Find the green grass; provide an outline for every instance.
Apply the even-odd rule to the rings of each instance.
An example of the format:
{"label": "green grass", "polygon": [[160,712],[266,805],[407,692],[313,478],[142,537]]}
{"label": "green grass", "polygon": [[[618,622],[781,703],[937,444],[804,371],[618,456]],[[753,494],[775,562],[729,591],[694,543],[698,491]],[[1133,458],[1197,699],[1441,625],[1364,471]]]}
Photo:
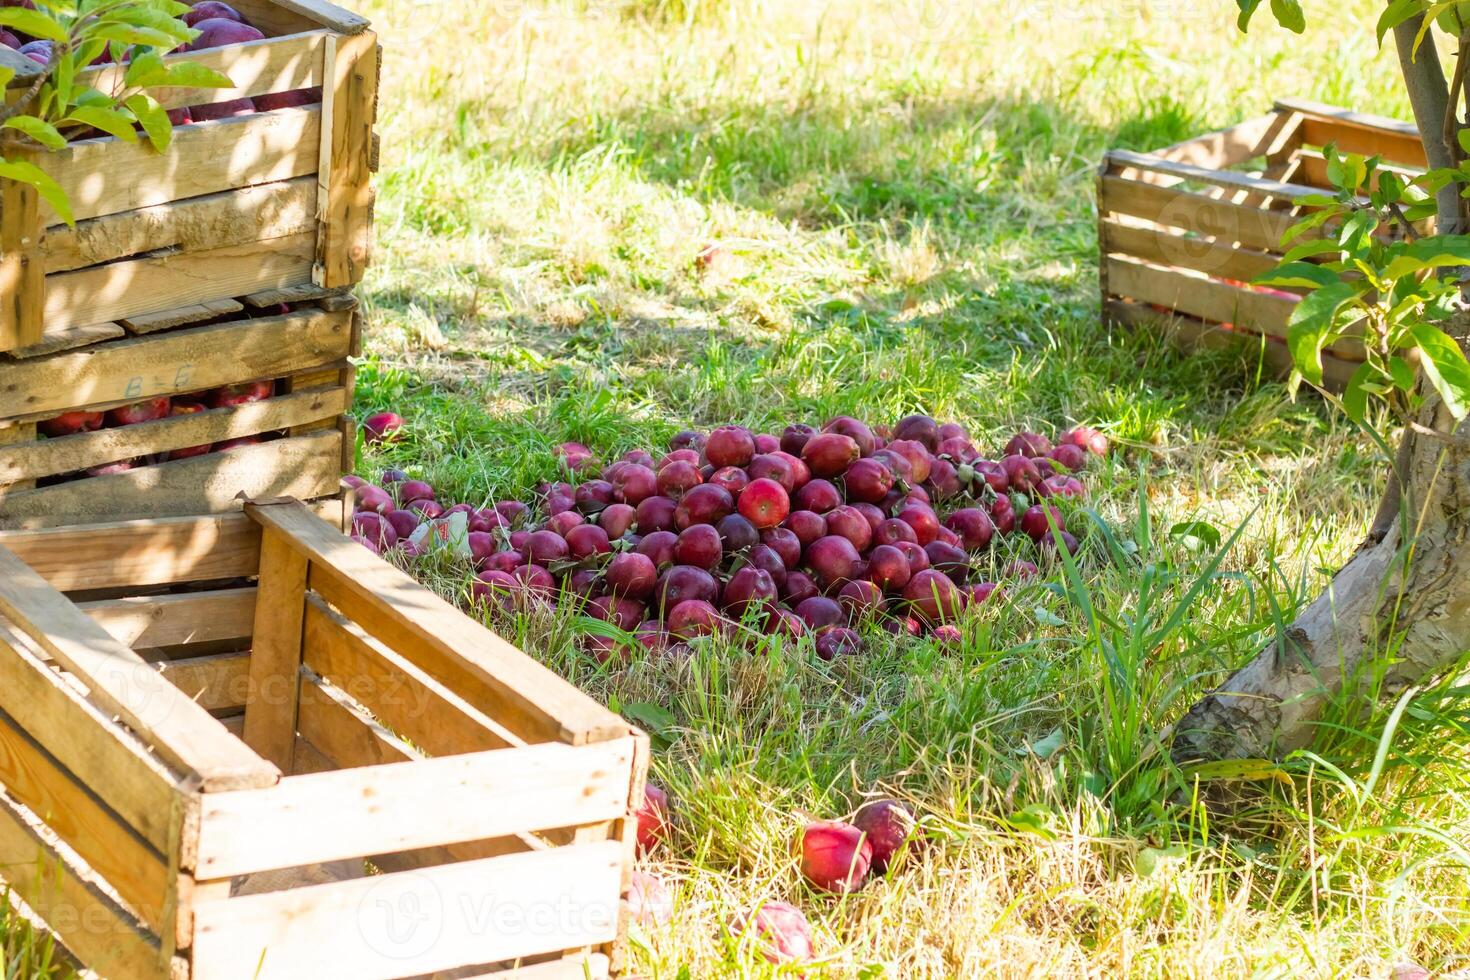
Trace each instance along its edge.
{"label": "green grass", "polygon": [[[1317,751],[1259,779],[1210,781],[1208,809],[1162,757],[1167,725],[1323,585],[1365,528],[1382,470],[1369,443],[1311,397],[1294,403],[1247,355],[1180,356],[1151,338],[1101,329],[1097,321],[1094,164],[1107,146],[1151,148],[1257,113],[1288,94],[1402,116],[1392,62],[1376,53],[1370,29],[1320,28],[1304,42],[1270,30],[1240,39],[1226,10],[1195,4],[645,2],[476,6],[386,4],[369,11],[388,35],[378,253],[366,292],[371,326],[358,392],[363,408],[395,408],[411,418],[411,441],[363,460],[363,472],[403,464],[459,500],[521,496],[556,472],[550,448],[575,438],[607,457],[632,447],[661,447],[675,430],[737,420],[759,431],[843,413],[888,422],[914,409],[961,421],[992,448],[1019,425],[1101,424],[1124,449],[1094,480],[1096,525],[1073,578],[1060,572],[970,620],[958,655],[875,636],[862,658],[825,666],[804,647],[698,648],[691,658],[600,668],[577,652],[569,620],[499,623],[517,643],[599,698],[641,719],[662,718],[652,771],[678,803],[674,842],[649,864],[678,889],[678,915],[670,929],[634,933],[632,971],[658,977],[766,976],[773,972],[723,932],[729,916],[765,897],[797,903],[819,928],[822,976],[1385,976],[1401,960],[1447,970],[1469,968],[1465,693],[1448,686],[1419,694],[1388,736],[1388,706],[1340,705]],[[842,901],[809,893],[794,871],[789,844],[806,814],[843,815],[877,791],[903,795],[941,842],[929,858]],[[1240,537],[1218,560],[1169,530],[1197,519]],[[693,259],[712,242],[730,258],[708,274]],[[1380,739],[1387,748],[1381,774],[1365,792]]]}
{"label": "green grass", "polygon": [[[885,423],[917,409],[967,424],[981,446],[997,447],[1017,426],[1101,425],[1122,448],[1093,477],[1083,557],[967,620],[960,652],[874,636],[865,655],[828,666],[802,646],[698,647],[690,657],[601,668],[577,652],[568,619],[498,623],[517,644],[605,702],[658,725],[653,773],[677,801],[672,844],[647,863],[678,891],[674,924],[632,936],[631,972],[661,978],[781,975],[725,933],[730,916],[766,897],[794,902],[816,925],[823,977],[1385,977],[1396,962],[1470,970],[1466,692],[1449,684],[1415,694],[1392,726],[1389,705],[1340,704],[1313,757],[1202,784],[1209,807],[1165,760],[1166,730],[1182,711],[1324,586],[1367,526],[1382,470],[1370,443],[1310,396],[1295,402],[1245,354],[1179,355],[1154,339],[1098,326],[1093,170],[1105,147],[1154,147],[1258,113],[1288,94],[1403,116],[1391,61],[1375,52],[1370,2],[1305,4],[1317,28],[1303,41],[1266,29],[1238,37],[1229,4],[741,0],[550,0],[544,3],[370,3],[385,41],[377,252],[366,288],[367,354],[357,376],[360,409],[394,408],[410,418],[410,439],[361,460],[362,473],[401,464],[457,500],[523,497],[556,472],[551,447],[576,438],[603,455],[662,445],[675,430],[738,421],[759,430],[846,413]],[[841,816],[878,791],[911,800],[937,844],[925,858],[841,901],[805,889],[789,847],[806,814]],[[1235,544],[1220,555],[1170,531],[1184,521],[1208,521]],[[714,273],[700,273],[694,257],[712,242],[731,255]],[[1338,6],[1361,14],[1357,30],[1319,25]]]}

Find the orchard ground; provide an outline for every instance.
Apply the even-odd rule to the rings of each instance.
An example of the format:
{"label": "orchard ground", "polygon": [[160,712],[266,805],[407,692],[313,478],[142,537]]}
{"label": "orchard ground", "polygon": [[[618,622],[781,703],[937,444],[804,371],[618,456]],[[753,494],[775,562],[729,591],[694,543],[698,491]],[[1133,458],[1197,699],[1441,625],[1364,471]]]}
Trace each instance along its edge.
{"label": "orchard ground", "polygon": [[[1078,421],[1103,427],[1120,450],[1087,480],[1097,516],[1075,581],[1058,572],[967,619],[959,651],[873,639],[864,655],[826,665],[801,648],[757,655],[715,644],[688,659],[600,666],[577,651],[571,617],[500,623],[522,647],[655,735],[654,776],[675,801],[671,841],[642,863],[675,889],[674,922],[632,932],[630,972],[662,978],[787,975],[727,936],[725,923],[765,899],[803,908],[818,933],[815,978],[1389,976],[1397,963],[1470,971],[1470,709],[1454,684],[1416,693],[1406,706],[1340,705],[1311,754],[1275,767],[1224,766],[1188,777],[1167,763],[1167,726],[1322,586],[1363,534],[1383,478],[1371,443],[1310,395],[1295,402],[1246,355],[1179,356],[1154,340],[1098,327],[1093,167],[1105,147],[1153,148],[1260,112],[1288,94],[1404,117],[1392,57],[1375,49],[1376,4],[1355,0],[1360,29],[1332,28],[1325,0],[1305,3],[1313,31],[1302,41],[1261,24],[1248,39],[1234,32],[1232,5],[1179,0],[1079,4],[942,0],[580,0],[391,1],[364,7],[385,39],[376,260],[364,292],[369,326],[359,408],[403,413],[411,437],[359,460],[363,475],[400,465],[455,500],[520,497],[557,472],[552,447],[576,439],[609,459],[630,448],[662,449],[672,432],[736,421],[761,432],[847,413],[881,424],[918,410],[965,424],[985,452],[1023,426],[1052,434]],[[845,899],[804,887],[791,846],[806,819],[843,817],[878,792],[911,801],[938,846]],[[5,958],[37,974],[41,952],[17,929]]]}

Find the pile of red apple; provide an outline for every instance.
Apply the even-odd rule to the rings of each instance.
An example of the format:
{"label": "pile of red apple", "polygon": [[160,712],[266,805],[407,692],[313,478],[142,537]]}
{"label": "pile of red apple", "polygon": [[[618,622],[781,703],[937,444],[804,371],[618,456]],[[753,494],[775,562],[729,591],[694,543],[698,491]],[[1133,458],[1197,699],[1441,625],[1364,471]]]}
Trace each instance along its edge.
{"label": "pile of red apple", "polygon": [[[727,424],[706,434],[681,431],[661,458],[637,450],[602,468],[580,443],[564,443],[558,450],[571,481],[542,484],[535,502],[503,501],[481,506],[440,503],[431,485],[390,469],[377,486],[352,478],[358,489],[354,531],[359,541],[378,552],[396,548],[413,555],[446,538],[451,520],[464,530],[460,550],[475,566],[469,597],[510,609],[567,604],[622,628],[632,638],[588,637],[587,645],[598,659],[620,658],[639,648],[655,653],[696,637],[754,631],[791,637],[812,634],[818,655],[829,660],[862,648],[857,626],[871,620],[896,633],[932,633],[945,642],[959,638],[954,623],[965,609],[989,601],[999,585],[976,574],[985,552],[1003,535],[1029,542],[1038,556],[1079,549],[1058,502],[1085,495],[1080,474],[1109,448],[1104,436],[1084,426],[1067,431],[1056,444],[1034,431],[1018,433],[995,460],[983,458],[961,426],[913,414],[890,429],[843,416],[821,428],[793,423],[778,437]],[[400,431],[401,419],[376,416],[364,423],[370,439],[391,438]],[[1016,558],[998,577],[1028,577],[1038,570],[1031,561]]]}
{"label": "pile of red apple", "polygon": [[[198,51],[265,39],[265,35],[229,4],[215,0],[201,0],[182,15],[182,22],[200,32],[194,41],[180,47],[177,51]],[[169,110],[168,115],[174,126],[284,108],[320,103],[322,96],[321,89],[317,87],[278,93],[272,93],[204,105]],[[52,41],[44,39],[27,39],[0,27],[0,44],[15,50],[41,65],[47,65],[52,54]],[[111,52],[105,51],[94,61],[94,65],[112,63]],[[32,7],[30,0],[21,0],[11,5]],[[121,60],[129,60],[126,52]]]}
{"label": "pile of red apple", "polygon": [[[274,393],[274,380],[258,380],[175,396],[161,396],[103,411],[70,411],[38,423],[38,431],[48,438],[59,438],[79,433],[133,425],[171,417],[191,415],[211,409],[229,408],[270,398]],[[190,458],[261,442],[272,437],[268,434],[239,437],[216,443],[177,449],[149,456],[107,462],[90,468],[81,473],[59,478],[58,482],[82,476],[97,476],[126,471],[153,463]]]}

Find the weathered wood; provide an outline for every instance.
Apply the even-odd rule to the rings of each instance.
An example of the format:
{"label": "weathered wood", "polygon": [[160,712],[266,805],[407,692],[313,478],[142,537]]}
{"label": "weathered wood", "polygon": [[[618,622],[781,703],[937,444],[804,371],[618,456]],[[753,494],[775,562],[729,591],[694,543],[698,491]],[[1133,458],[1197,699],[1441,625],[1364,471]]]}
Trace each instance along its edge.
{"label": "weathered wood", "polygon": [[[149,93],[165,108],[218,103],[259,95],[316,87],[322,85],[322,54],[325,40],[331,33],[326,30],[312,30],[221,47],[164,56],[166,66],[183,61],[199,64],[226,75],[234,84],[234,88],[150,88]],[[77,82],[104,91],[122,90],[125,66],[102,65],[79,72]]]}
{"label": "weathered wood", "polygon": [[520,966],[509,972],[495,968],[483,973],[465,974],[455,973],[457,980],[607,980],[611,976],[608,956],[600,953],[580,954],[574,959],[540,963]]}
{"label": "weathered wood", "polygon": [[325,60],[327,77],[322,108],[318,169],[320,222],[313,282],[327,288],[351,285],[362,278],[370,252],[373,191],[369,161],[373,125],[377,105],[378,51],[376,35],[365,30],[355,35],[328,39]]}
{"label": "weathered wood", "polygon": [[[0,424],[0,453],[9,446],[34,442],[37,438],[37,427],[35,422],[9,422]],[[34,481],[26,480],[18,480],[5,484],[7,489],[16,490],[31,489],[34,485]]]}
{"label": "weathered wood", "polygon": [[[1282,236],[1295,221],[1290,215],[1215,199],[1202,194],[1131,181],[1120,177],[1104,175],[1102,179],[1102,199],[1099,206],[1100,211],[1132,215],[1166,226],[1209,237],[1223,244],[1238,242],[1250,248],[1267,252],[1279,249]],[[1303,240],[1311,237],[1309,232]]]}
{"label": "weathered wood", "polygon": [[162,305],[176,307],[219,300],[265,288],[278,288],[310,281],[316,235],[308,233],[205,250],[183,251],[124,260],[46,277],[44,315],[47,334],[65,334],[73,327],[146,314]]}
{"label": "weathered wood", "polygon": [[275,289],[261,290],[242,297],[246,304],[256,308],[272,308],[282,303],[293,303],[315,301],[334,294],[332,291],[312,283],[305,283],[299,285]]}
{"label": "weathered wood", "polygon": [[26,347],[40,342],[44,325],[41,307],[43,292],[44,265],[40,257],[41,224],[39,194],[32,185],[0,178],[0,352]]}
{"label": "weathered wood", "polygon": [[154,931],[160,933],[170,926],[163,915],[172,883],[165,859],[100,802],[89,789],[63,768],[9,716],[0,711],[0,782],[9,796],[37,814],[55,834],[95,870]]}
{"label": "weathered wood", "polygon": [[[80,141],[40,156],[37,161],[67,192],[77,221],[234,188],[294,178],[316,172],[320,109],[308,106],[196,123],[176,129],[168,154],[159,154],[143,143],[127,143],[111,138]],[[41,220],[48,225],[61,222],[43,203]],[[246,146],[254,151],[245,155],[220,151],[223,147]],[[109,180],[96,180],[97,173],[107,173]]]}
{"label": "weathered wood", "polygon": [[214,443],[333,419],[347,408],[345,392],[341,387],[277,396],[261,401],[135,424],[0,447],[0,487],[21,480],[79,471],[99,464]]}
{"label": "weathered wood", "polygon": [[1275,269],[1279,262],[1279,257],[1266,252],[1220,244],[1206,239],[1191,237],[1162,228],[1147,227],[1104,218],[1100,223],[1101,251],[1104,256],[1115,253],[1164,265],[1192,269],[1209,274],[1248,282]]}
{"label": "weathered wood", "polygon": [[274,4],[339,33],[349,35],[358,35],[370,26],[370,20],[324,0],[273,0]]}
{"label": "weathered wood", "polygon": [[88,701],[42,660],[40,651],[9,624],[0,621],[0,674],[5,680],[0,686],[0,708],[64,767],[95,792],[103,802],[161,854],[168,851],[172,833],[170,822],[174,797],[183,790],[183,781],[154,758],[137,738],[120,727]]}
{"label": "weathered wood", "polygon": [[1418,130],[1412,123],[1386,117],[1355,112],[1303,99],[1283,99],[1276,102],[1276,109],[1299,113],[1303,118],[1303,142],[1316,146],[1335,143],[1340,152],[1383,156],[1391,162],[1421,169],[1427,164]]}
{"label": "weathered wood", "polygon": [[433,755],[448,755],[522,745],[524,741],[398,654],[377,642],[313,595],[307,598],[305,629],[305,664],[368,709],[378,720]]}
{"label": "weathered wood", "polygon": [[256,591],[252,586],[168,595],[132,597],[77,603],[78,608],[118,640],[134,648],[158,647],[226,640],[248,639],[253,629]]}
{"label": "weathered wood", "polygon": [[239,512],[228,514],[108,522],[86,526],[0,532],[0,544],[14,552],[53,587],[64,592],[125,586],[141,588],[195,581],[225,580],[254,575],[259,565],[260,525]]}
{"label": "weathered wood", "polygon": [[407,746],[389,731],[366,716],[341,692],[310,675],[303,674],[300,681],[298,716],[298,729],[301,735],[341,768],[372,766],[401,761],[415,756],[407,751]]}
{"label": "weathered wood", "polygon": [[100,888],[96,876],[57,851],[40,828],[35,815],[0,795],[0,864],[6,885],[55,931],[65,945],[98,972],[114,980],[163,980],[158,938],[150,934]]}
{"label": "weathered wood", "polygon": [[223,731],[218,722],[161,678],[149,664],[89,619],[8,549],[0,547],[0,610],[16,628],[86,685],[91,701],[121,717],[157,753],[184,774],[197,774],[204,788],[223,789],[269,786],[280,778],[280,772]]}
{"label": "weathered wood", "polygon": [[1272,113],[1249,119],[1230,127],[1179,142],[1155,151],[1151,155],[1164,160],[1186,163],[1201,167],[1222,169],[1239,165],[1266,154],[1287,123],[1287,115],[1283,113]]}
{"label": "weathered wood", "polygon": [[1215,185],[1231,191],[1243,192],[1297,202],[1302,198],[1322,195],[1318,187],[1286,183],[1235,171],[1213,169],[1184,162],[1160,159],[1153,155],[1121,150],[1110,150],[1106,160],[1114,167],[1155,173],[1185,181]]}
{"label": "weathered wood", "polygon": [[263,531],[256,611],[249,671],[250,682],[245,721],[245,741],[259,754],[286,772],[291,770],[296,729],[300,671],[302,663],[307,559],[289,545],[280,532],[267,528]]}
{"label": "weathered wood", "polygon": [[341,433],[333,429],[296,437],[282,438],[196,457],[14,493],[0,495],[0,528],[36,528],[90,521],[118,520],[218,512],[230,509],[241,494],[250,497],[289,496],[305,500],[336,494],[340,479]]}
{"label": "weathered wood", "polygon": [[626,736],[627,724],[585,695],[397,569],[368,552],[298,506],[247,506],[246,513],[266,527],[277,527],[311,562],[309,585],[371,635],[445,684],[526,740],[554,740],[577,744]]}
{"label": "weathered wood", "polygon": [[237,710],[246,706],[249,688],[250,652],[234,652],[163,661],[153,664],[159,673],[187,697],[209,712]]}
{"label": "weathered wood", "polygon": [[[270,789],[206,794],[202,805],[198,873],[203,877],[221,877],[453,843],[615,819],[628,813],[628,776],[634,753],[631,737],[624,740],[577,747],[551,744],[288,777]],[[486,807],[484,802],[504,792],[514,798],[512,806]],[[355,815],[350,822],[339,818],[344,808]]]}
{"label": "weathered wood", "polygon": [[196,323],[241,311],[244,305],[232,299],[219,299],[181,307],[119,318],[119,323],[130,333],[139,335]]}
{"label": "weathered wood", "polygon": [[280,377],[346,357],[351,343],[352,314],[305,309],[279,316],[256,318],[247,330],[232,322],[174,331],[157,336],[126,339],[81,352],[70,352],[27,363],[0,363],[0,417],[30,420],[73,409],[110,407],[161,395],[171,395],[263,378]]}
{"label": "weathered wood", "polygon": [[316,226],[316,181],[312,175],[156,204],[79,222],[74,230],[63,225],[47,228],[41,244],[47,272],[55,274],[167,248],[186,251],[220,248],[314,231]]}
{"label": "weathered wood", "polygon": [[[379,980],[525,956],[553,949],[602,943],[616,930],[620,852],[618,844],[607,843],[460,863],[426,871],[391,874],[204,904],[197,907],[194,961],[197,971],[221,979],[338,974],[362,980]],[[488,928],[475,912],[493,895],[514,895],[518,907],[566,909],[566,919],[542,928]],[[437,932],[432,943],[395,933],[396,943],[389,936],[385,913],[433,895]]]}
{"label": "weathered wood", "polygon": [[11,357],[24,360],[89,346],[126,336],[126,330],[114,321],[81,325],[70,325],[46,332],[38,342],[9,351]]}

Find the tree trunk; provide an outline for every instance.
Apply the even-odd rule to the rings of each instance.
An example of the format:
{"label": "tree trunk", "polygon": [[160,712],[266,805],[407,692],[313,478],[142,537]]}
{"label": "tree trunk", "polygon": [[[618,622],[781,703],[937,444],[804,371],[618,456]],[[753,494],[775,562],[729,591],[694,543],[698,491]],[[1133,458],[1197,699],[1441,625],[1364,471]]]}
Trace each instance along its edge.
{"label": "tree trunk", "polygon": [[[1403,493],[1398,515],[1375,541],[1372,535],[1312,604],[1253,660],[1188,712],[1176,727],[1172,754],[1177,761],[1280,755],[1308,744],[1328,699],[1345,690],[1364,697],[1381,674],[1386,696],[1445,671],[1470,649],[1470,441],[1470,421],[1457,429],[1438,397],[1430,396],[1419,415],[1419,427],[1406,430],[1400,455]],[[1470,321],[1447,325],[1453,335],[1465,337]]]}

